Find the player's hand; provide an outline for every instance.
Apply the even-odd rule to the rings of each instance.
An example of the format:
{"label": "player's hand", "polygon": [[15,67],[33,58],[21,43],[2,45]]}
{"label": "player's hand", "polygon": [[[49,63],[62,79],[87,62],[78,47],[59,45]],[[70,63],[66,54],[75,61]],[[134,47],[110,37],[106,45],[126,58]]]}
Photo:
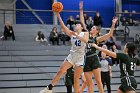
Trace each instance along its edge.
{"label": "player's hand", "polygon": [[94,43],[91,45],[96,48],[99,47]]}
{"label": "player's hand", "polygon": [[79,5],[79,9],[82,10],[83,10],[83,1],[80,1]]}
{"label": "player's hand", "polygon": [[57,17],[59,14],[59,12],[54,12],[54,13]]}
{"label": "player's hand", "polygon": [[113,17],[112,23],[115,24],[116,24],[117,20],[118,22],[118,17],[114,16],[116,17]]}

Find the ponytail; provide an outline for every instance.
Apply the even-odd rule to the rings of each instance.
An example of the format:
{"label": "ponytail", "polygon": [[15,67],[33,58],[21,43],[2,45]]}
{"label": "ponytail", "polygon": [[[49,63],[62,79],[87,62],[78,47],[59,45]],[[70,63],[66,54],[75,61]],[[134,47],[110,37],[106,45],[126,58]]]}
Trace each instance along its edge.
{"label": "ponytail", "polygon": [[132,58],[136,57],[135,56],[135,45],[132,43],[127,43],[127,46],[126,46],[128,49],[128,55]]}

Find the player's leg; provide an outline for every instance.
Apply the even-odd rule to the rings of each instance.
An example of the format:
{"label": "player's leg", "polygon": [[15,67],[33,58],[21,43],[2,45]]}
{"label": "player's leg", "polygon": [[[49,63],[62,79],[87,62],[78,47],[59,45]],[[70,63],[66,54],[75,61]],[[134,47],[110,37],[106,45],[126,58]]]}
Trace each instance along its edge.
{"label": "player's leg", "polygon": [[93,86],[92,76],[92,72],[84,72],[85,77],[87,82],[88,89],[88,93],[94,93]]}
{"label": "player's leg", "polygon": [[66,85],[67,91],[67,93],[72,93],[72,85]]}
{"label": "player's leg", "polygon": [[98,69],[95,69],[92,71],[94,75],[94,77],[96,81],[99,92],[100,93],[104,93],[103,85],[101,79],[101,72],[100,68],[96,68]]}
{"label": "player's leg", "polygon": [[45,92],[39,92],[42,93],[52,93],[52,89],[54,85],[56,85],[60,78],[66,71],[66,70],[72,66],[71,62],[70,64],[66,59],[63,63],[55,76],[52,81],[51,84],[48,85],[47,88],[46,88],[43,90],[41,90]]}
{"label": "player's leg", "polygon": [[81,75],[82,81],[82,86],[79,91],[79,93],[82,93],[85,88],[86,88],[87,84],[87,83],[84,73]]}
{"label": "player's leg", "polygon": [[83,71],[83,68],[79,66],[75,66],[74,69],[74,93],[78,93],[78,92],[80,88],[80,80],[79,80],[81,75]]}
{"label": "player's leg", "polygon": [[73,66],[72,65],[72,64],[66,60],[65,60],[63,64],[61,66],[57,73],[53,79],[51,83],[52,85],[56,85],[56,84],[59,80],[60,78],[66,71],[68,69]]}

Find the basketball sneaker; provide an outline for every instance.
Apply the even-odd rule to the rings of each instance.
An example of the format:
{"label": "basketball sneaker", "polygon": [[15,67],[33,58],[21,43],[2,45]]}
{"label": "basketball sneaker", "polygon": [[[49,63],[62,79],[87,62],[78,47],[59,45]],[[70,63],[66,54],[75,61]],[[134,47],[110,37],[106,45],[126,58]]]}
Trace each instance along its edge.
{"label": "basketball sneaker", "polygon": [[52,90],[47,89],[49,88],[44,88],[44,90],[42,90],[38,93],[52,93]]}

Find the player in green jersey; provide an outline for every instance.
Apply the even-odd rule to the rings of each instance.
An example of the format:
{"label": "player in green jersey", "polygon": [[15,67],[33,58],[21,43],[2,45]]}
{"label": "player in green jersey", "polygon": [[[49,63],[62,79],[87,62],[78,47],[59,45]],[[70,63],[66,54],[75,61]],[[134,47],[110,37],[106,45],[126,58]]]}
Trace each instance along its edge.
{"label": "player in green jersey", "polygon": [[[92,44],[93,43],[99,44],[98,43],[108,39],[109,38],[113,35],[114,28],[116,23],[118,19],[117,17],[114,17],[112,21],[112,26],[109,32],[109,33],[106,34],[102,36],[97,37],[100,31],[99,27],[95,26],[92,27],[90,33],[89,39],[87,44],[86,53],[85,62],[84,69],[84,73],[87,83],[88,87],[88,91],[89,93],[93,93],[94,92],[93,89],[92,75],[94,74],[94,77],[96,81],[98,89],[100,93],[104,93],[103,84],[102,86],[101,77],[101,73],[99,59],[96,52],[96,48],[93,47]],[[80,10],[80,15],[84,15],[83,14],[83,2],[80,2],[79,6]],[[84,18],[81,18],[81,22],[84,28],[85,28]],[[81,17],[83,16],[79,16]]]}
{"label": "player in green jersey", "polygon": [[137,85],[136,81],[134,77],[134,68],[136,65],[140,65],[140,58],[135,57],[135,52],[134,54],[135,49],[135,45],[132,43],[127,43],[124,47],[124,53],[116,53],[103,48],[99,47],[95,44],[93,44],[94,47],[99,50],[114,58],[116,58],[120,60],[120,69],[121,77],[120,75],[121,80],[121,84],[119,88],[118,89],[117,93],[136,93],[135,90],[137,87]]}

